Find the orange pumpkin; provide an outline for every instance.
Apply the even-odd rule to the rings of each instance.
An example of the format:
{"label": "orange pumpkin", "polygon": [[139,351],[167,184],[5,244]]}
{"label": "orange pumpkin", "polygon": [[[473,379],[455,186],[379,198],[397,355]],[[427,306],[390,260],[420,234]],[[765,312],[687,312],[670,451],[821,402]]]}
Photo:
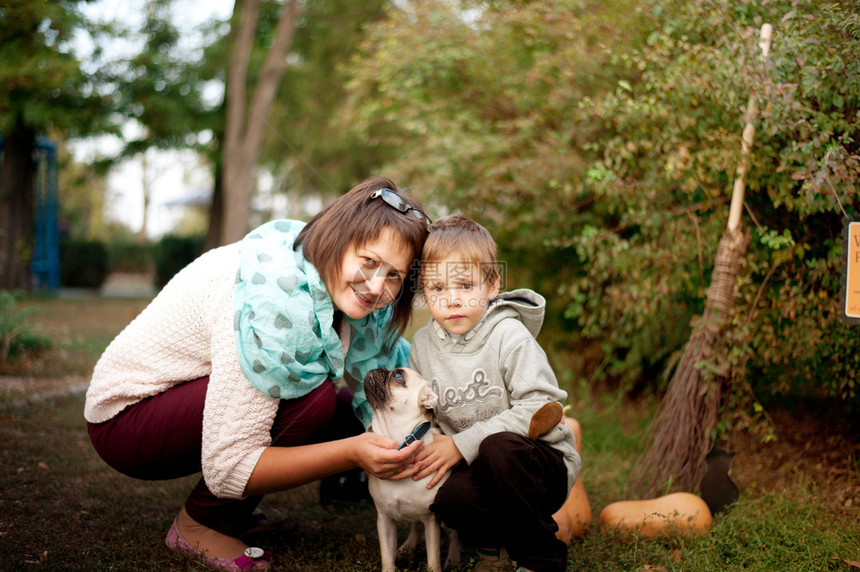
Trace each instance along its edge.
{"label": "orange pumpkin", "polygon": [[699,496],[689,493],[679,492],[652,499],[619,501],[609,504],[600,512],[599,521],[601,530],[616,530],[623,533],[636,534],[650,537],[674,534],[705,534],[714,520],[706,503]]}
{"label": "orange pumpkin", "polygon": [[[553,516],[559,528],[555,536],[566,543],[575,537],[584,534],[592,519],[592,512],[585,488],[580,474],[563,506]],[[562,421],[571,429],[575,437],[577,450],[581,456],[582,433],[580,424],[574,419],[567,417],[563,417]]]}

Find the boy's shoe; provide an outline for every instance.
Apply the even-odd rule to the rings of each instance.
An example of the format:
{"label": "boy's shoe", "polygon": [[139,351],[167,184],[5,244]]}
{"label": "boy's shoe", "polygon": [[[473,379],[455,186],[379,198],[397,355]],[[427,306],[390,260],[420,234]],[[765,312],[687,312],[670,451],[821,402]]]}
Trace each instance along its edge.
{"label": "boy's shoe", "polygon": [[475,572],[499,572],[510,569],[509,567],[510,561],[506,549],[502,547],[498,549],[488,548],[476,548],[479,558],[477,563],[473,570]]}

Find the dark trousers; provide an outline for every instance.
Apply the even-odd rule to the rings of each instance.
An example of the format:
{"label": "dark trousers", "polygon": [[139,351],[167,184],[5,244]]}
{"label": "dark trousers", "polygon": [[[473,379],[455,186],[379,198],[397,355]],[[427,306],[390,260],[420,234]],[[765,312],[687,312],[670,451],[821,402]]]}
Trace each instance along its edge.
{"label": "dark trousers", "polygon": [[[123,474],[140,479],[153,480],[171,479],[201,472],[201,460],[203,408],[209,379],[205,377],[175,386],[161,393],[130,406],[113,418],[101,424],[88,424],[88,430],[95,449],[108,464]],[[339,424],[359,423],[351,411],[351,394],[347,389],[337,393],[332,383],[326,382],[304,397],[281,402],[271,430],[272,446],[295,446],[328,440],[344,433]],[[263,496],[250,496],[240,500],[219,498],[213,495],[201,478],[187,499],[184,507],[194,520],[208,527],[232,536],[238,536],[247,528],[252,513]]]}
{"label": "dark trousers", "polygon": [[457,531],[464,545],[492,548],[504,546],[517,565],[539,571],[564,571],[567,563],[567,545],[554,536],[558,528],[552,516],[561,506],[567,496],[567,473],[562,454],[544,442],[533,440],[508,431],[489,436],[481,443],[477,459],[467,466],[463,463],[452,469],[450,477],[439,489],[431,508],[441,521]]}

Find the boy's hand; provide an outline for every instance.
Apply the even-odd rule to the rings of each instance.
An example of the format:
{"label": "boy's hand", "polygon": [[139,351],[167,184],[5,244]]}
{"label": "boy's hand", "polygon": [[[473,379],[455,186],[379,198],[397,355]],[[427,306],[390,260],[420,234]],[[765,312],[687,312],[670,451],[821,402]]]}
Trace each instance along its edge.
{"label": "boy's hand", "polygon": [[416,460],[420,462],[421,468],[412,478],[418,480],[430,474],[435,472],[434,476],[427,485],[427,489],[432,489],[451,467],[455,466],[463,457],[452,438],[441,434],[434,434],[432,442],[417,453]]}

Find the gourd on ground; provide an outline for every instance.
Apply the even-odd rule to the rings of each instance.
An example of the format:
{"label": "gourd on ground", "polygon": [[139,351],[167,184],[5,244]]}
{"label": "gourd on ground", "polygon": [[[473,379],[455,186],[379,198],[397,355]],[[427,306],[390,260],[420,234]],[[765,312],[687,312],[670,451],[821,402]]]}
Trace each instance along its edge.
{"label": "gourd on ground", "polygon": [[609,504],[601,510],[599,517],[600,530],[615,530],[622,533],[635,534],[650,537],[674,534],[686,535],[705,534],[713,522],[711,512],[703,499],[691,493],[679,492],[652,499],[619,501]]}
{"label": "gourd on ground", "polygon": [[[580,473],[567,499],[563,505],[553,516],[559,528],[555,536],[566,543],[585,533],[592,519],[592,511],[582,479],[582,474]],[[562,420],[572,431],[575,437],[577,450],[581,456],[582,444],[582,431],[579,422],[574,419],[564,416]]]}

